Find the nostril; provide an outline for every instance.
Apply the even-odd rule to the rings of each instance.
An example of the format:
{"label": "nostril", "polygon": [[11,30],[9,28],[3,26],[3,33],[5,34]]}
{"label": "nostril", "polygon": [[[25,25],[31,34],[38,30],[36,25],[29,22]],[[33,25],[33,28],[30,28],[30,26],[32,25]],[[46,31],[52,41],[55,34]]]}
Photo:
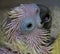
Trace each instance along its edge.
{"label": "nostril", "polygon": [[31,28],[32,27],[32,23],[29,23],[27,26],[27,28]]}

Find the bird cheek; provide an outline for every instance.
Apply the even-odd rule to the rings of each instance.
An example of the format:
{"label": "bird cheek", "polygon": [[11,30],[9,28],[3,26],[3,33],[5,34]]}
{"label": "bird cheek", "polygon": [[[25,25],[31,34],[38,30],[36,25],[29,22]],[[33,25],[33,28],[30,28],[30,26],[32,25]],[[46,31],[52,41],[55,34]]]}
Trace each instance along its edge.
{"label": "bird cheek", "polygon": [[41,19],[39,13],[36,18],[36,23],[38,28],[42,28],[43,24],[41,24]]}

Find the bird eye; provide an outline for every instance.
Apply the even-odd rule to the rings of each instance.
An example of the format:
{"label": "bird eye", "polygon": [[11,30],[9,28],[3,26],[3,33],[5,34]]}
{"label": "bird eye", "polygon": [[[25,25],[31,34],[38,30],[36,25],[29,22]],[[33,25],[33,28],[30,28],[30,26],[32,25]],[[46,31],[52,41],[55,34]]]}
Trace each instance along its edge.
{"label": "bird eye", "polygon": [[32,23],[29,23],[27,26],[27,28],[31,28],[32,27]]}
{"label": "bird eye", "polygon": [[34,26],[35,28],[35,23],[33,19],[31,18],[25,18],[22,22],[20,26],[22,31],[24,32],[28,32],[32,30],[33,30]]}

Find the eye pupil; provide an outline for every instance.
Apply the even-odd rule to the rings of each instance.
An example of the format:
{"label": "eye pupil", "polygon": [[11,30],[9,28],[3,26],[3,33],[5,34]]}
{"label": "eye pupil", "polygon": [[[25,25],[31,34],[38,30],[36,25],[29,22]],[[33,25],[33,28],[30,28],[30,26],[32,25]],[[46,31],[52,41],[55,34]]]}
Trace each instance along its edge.
{"label": "eye pupil", "polygon": [[32,26],[32,24],[30,22],[27,26],[27,28],[31,28]]}

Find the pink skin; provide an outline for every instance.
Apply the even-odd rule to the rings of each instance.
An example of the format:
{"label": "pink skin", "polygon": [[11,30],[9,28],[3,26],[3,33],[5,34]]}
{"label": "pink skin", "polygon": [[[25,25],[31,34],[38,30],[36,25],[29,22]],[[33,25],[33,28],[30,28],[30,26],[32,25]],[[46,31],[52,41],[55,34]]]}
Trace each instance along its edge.
{"label": "pink skin", "polygon": [[[14,8],[15,12],[16,10],[17,12],[15,15],[16,19],[12,20],[11,23],[7,24],[6,30],[8,28],[9,28],[7,32],[5,32],[9,35],[7,35],[9,38],[9,42],[11,42],[13,38],[13,40],[20,39],[18,40],[22,41],[27,44],[28,47],[33,48],[36,50],[37,54],[49,54],[50,52],[49,51],[49,47],[43,46],[40,44],[47,44],[42,40],[46,40],[47,39],[46,35],[48,35],[46,29],[45,31],[42,27],[41,29],[37,27],[39,26],[36,21],[37,13],[38,15],[40,11],[38,7],[34,4],[26,4],[22,5],[19,7]],[[32,31],[27,33],[28,34],[22,33],[22,32],[20,28],[20,25],[22,21],[24,18],[29,18],[27,17],[33,18],[35,21],[36,26],[35,27]],[[23,9],[23,13],[21,13],[19,12],[21,7],[22,11]],[[38,14],[37,11],[37,10],[39,10]],[[8,52],[7,54],[9,54]],[[13,11],[13,10],[12,9],[12,11]],[[0,54],[1,54],[1,53],[0,52]],[[11,54],[12,54],[12,53],[11,52]]]}

